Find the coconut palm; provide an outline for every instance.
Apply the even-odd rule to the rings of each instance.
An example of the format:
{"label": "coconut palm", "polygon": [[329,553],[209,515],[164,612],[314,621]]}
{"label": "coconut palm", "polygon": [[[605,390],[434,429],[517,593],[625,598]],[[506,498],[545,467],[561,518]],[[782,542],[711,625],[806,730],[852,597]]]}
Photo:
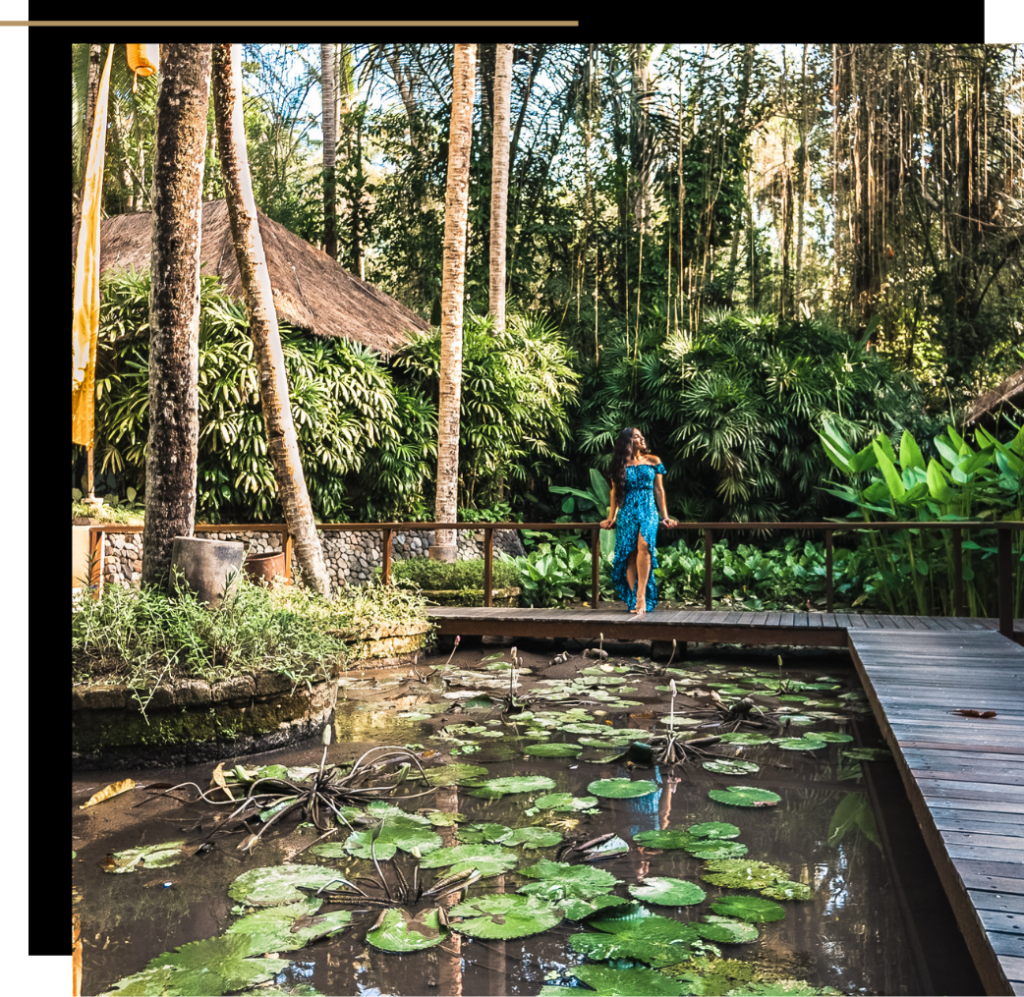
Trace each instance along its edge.
{"label": "coconut palm", "polygon": [[325,220],[324,231],[325,250],[332,259],[337,259],[336,209],[335,198],[336,183],[335,168],[337,137],[337,105],[335,97],[334,60],[334,44],[321,44],[321,73],[323,116],[324,215]]}
{"label": "coconut palm", "polygon": [[496,331],[501,332],[505,326],[506,233],[508,182],[511,82],[513,48],[512,44],[497,44],[494,77],[494,110],[491,209],[490,258],[490,302],[489,313],[493,317]]}
{"label": "coconut palm", "polygon": [[294,543],[296,557],[311,587],[328,598],[332,592],[305,482],[291,409],[282,348],[268,272],[257,221],[246,148],[241,99],[242,91],[240,51],[238,46],[218,44],[213,49],[215,111],[222,169],[236,255],[241,276],[260,375],[260,391],[269,452],[288,529]]}
{"label": "coconut palm", "polygon": [[198,438],[198,337],[200,313],[199,274],[202,188],[210,78],[210,46],[193,44],[164,45],[154,153],[153,223],[151,266],[149,400],[150,421],[147,451],[145,521],[143,540],[142,583],[164,584],[168,576],[173,537],[192,535],[195,517]]}

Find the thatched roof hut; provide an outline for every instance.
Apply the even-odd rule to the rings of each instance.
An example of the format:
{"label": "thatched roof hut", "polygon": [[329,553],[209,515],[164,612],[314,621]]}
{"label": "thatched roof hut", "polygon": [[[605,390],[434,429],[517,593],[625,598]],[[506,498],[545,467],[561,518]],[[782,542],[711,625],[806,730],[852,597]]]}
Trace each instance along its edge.
{"label": "thatched roof hut", "polygon": [[976,423],[985,416],[990,414],[994,415],[1000,408],[1008,403],[1015,408],[1024,408],[1024,366],[1006,378],[994,389],[980,396],[969,408],[965,417],[966,424],[971,425]]}
{"label": "thatched roof hut", "polygon": [[[323,337],[341,337],[389,355],[408,341],[407,331],[430,329],[427,322],[384,292],[347,271],[326,254],[259,211],[257,213],[278,319]],[[114,268],[142,270],[149,269],[152,219],[150,211],[110,217],[101,223],[101,271]],[[235,256],[226,202],[222,199],[202,203],[201,260],[204,274],[220,276],[229,295],[240,300],[244,297]],[[77,225],[73,225],[72,262],[77,244]]]}

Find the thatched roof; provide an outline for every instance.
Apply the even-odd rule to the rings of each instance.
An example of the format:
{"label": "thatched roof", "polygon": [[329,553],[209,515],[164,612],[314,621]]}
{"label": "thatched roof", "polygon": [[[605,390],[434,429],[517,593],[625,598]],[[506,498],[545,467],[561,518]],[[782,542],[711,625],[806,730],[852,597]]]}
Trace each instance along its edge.
{"label": "thatched roof", "polygon": [[[407,330],[429,330],[427,322],[384,292],[347,271],[325,253],[258,211],[258,220],[279,320],[325,337],[340,337],[363,344],[384,354],[391,354],[408,341]],[[110,217],[101,223],[101,271],[114,268],[142,270],[149,269],[152,219],[150,211]],[[240,301],[244,296],[236,262],[226,202],[221,200],[203,202],[201,256],[204,274],[220,275],[228,294]],[[73,226],[72,263],[77,243],[77,225]]]}
{"label": "thatched roof", "polygon": [[1011,402],[1020,407],[1024,407],[1024,366],[1010,375],[994,389],[980,396],[969,408],[966,415],[966,423],[969,425],[977,421],[987,414],[993,412],[1007,402]]}

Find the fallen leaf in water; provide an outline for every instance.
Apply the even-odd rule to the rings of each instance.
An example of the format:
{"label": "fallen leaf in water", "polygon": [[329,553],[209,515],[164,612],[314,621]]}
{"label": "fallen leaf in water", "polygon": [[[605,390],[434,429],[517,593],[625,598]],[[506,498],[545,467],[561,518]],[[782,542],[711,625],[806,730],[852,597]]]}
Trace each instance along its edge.
{"label": "fallen leaf in water", "polygon": [[227,784],[223,772],[223,762],[220,762],[212,773],[210,784],[211,787],[218,787],[225,793],[230,800],[236,800]]}
{"label": "fallen leaf in water", "polygon": [[958,709],[951,711],[954,714],[969,717],[988,719],[996,717],[997,713],[993,710],[980,711],[973,709]]}
{"label": "fallen leaf in water", "polygon": [[131,779],[127,779],[109,785],[102,790],[93,795],[86,803],[80,805],[79,809],[83,809],[107,800],[135,788],[135,781]]}

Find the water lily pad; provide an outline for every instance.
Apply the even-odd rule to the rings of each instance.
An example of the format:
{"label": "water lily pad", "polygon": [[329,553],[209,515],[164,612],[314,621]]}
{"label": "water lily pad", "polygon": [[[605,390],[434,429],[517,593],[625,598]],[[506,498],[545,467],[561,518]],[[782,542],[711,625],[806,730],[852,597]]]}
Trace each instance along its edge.
{"label": "water lily pad", "polygon": [[511,939],[529,936],[552,928],[562,920],[562,911],[543,899],[519,894],[496,894],[470,898],[450,909],[448,913],[451,919],[462,918],[455,926],[461,934],[488,939]]}
{"label": "water lily pad", "polygon": [[706,882],[722,887],[760,889],[777,882],[790,881],[786,871],[768,863],[743,859],[726,859],[706,862],[706,871],[702,878]]}
{"label": "water lily pad", "polygon": [[611,872],[589,865],[572,865],[568,863],[543,860],[521,870],[522,875],[540,882],[524,884],[518,892],[547,899],[555,902],[567,899],[588,899],[608,892],[620,882]]}
{"label": "water lily pad", "polygon": [[787,880],[780,880],[772,883],[760,889],[761,895],[780,900],[809,900],[813,894],[813,888],[803,883]]}
{"label": "water lily pad", "polygon": [[543,776],[513,776],[490,779],[484,782],[476,789],[472,790],[468,795],[486,798],[497,798],[504,795],[520,793],[539,792],[554,789],[555,783],[553,779]]}
{"label": "water lily pad", "polygon": [[442,849],[424,856],[420,863],[420,868],[434,868],[449,867],[452,874],[476,868],[484,877],[499,874],[514,868],[518,860],[516,853],[500,845],[477,843]]}
{"label": "water lily pad", "polygon": [[578,757],[583,749],[577,745],[562,743],[529,744],[523,748],[523,754],[541,757]]}
{"label": "water lily pad", "polygon": [[711,909],[717,914],[729,917],[734,917],[747,922],[770,922],[781,920],[785,915],[785,909],[780,904],[758,897],[734,896],[721,897],[711,904]]}
{"label": "water lily pad", "polygon": [[603,734],[607,732],[614,733],[614,728],[604,724],[583,722],[572,723],[564,724],[561,729],[567,733],[580,734]]}
{"label": "water lily pad", "polygon": [[304,895],[294,888],[297,884],[317,889],[326,885],[337,878],[337,870],[319,866],[288,864],[278,866],[249,869],[237,877],[228,889],[229,895],[235,900],[250,906],[271,906],[296,902],[304,899]]}
{"label": "water lily pad", "polygon": [[772,739],[767,735],[750,732],[728,732],[721,735],[722,742],[753,745],[766,744]]}
{"label": "water lily pad", "polygon": [[413,914],[401,909],[392,909],[384,912],[383,919],[378,927],[367,932],[365,940],[377,948],[391,952],[409,952],[422,950],[439,944],[449,938],[450,930],[440,925],[437,909],[431,908]]}
{"label": "water lily pad", "polygon": [[701,763],[704,769],[718,774],[733,775],[753,774],[760,770],[760,766],[753,762],[742,760],[708,760]]}
{"label": "water lily pad", "polygon": [[116,874],[132,873],[140,869],[150,869],[171,867],[183,860],[188,855],[185,839],[155,844],[114,852],[100,864],[104,872]]}
{"label": "water lily pad", "polygon": [[888,749],[871,747],[867,748],[863,747],[845,750],[843,754],[844,759],[863,761],[875,761],[889,759],[893,756]]}
{"label": "water lily pad", "polygon": [[[344,844],[348,852],[360,858],[370,858],[374,856],[379,860],[392,858],[399,849],[418,858],[443,847],[443,839],[433,830],[430,820],[422,815],[408,813],[397,807],[381,801],[373,801],[366,806],[366,814],[379,822],[379,828],[369,828],[352,832]],[[371,840],[374,844],[371,853]]]}
{"label": "water lily pad", "polygon": [[677,715],[670,715],[659,718],[659,722],[672,727],[681,727],[697,726],[701,724],[702,720],[698,718],[693,718]]}
{"label": "water lily pad", "polygon": [[585,991],[580,988],[549,987],[549,992],[559,991],[567,997],[676,997],[694,992],[685,982],[675,980],[656,970],[639,967],[622,969],[600,964],[589,964],[570,968],[569,972],[576,978],[594,989]]}
{"label": "water lily pad", "polygon": [[853,736],[851,735],[839,732],[815,732],[812,736],[828,743],[847,743],[853,741]]}
{"label": "water lily pad", "polygon": [[714,821],[701,823],[692,825],[687,829],[690,834],[696,837],[717,840],[738,838],[741,829],[731,823]]}
{"label": "water lily pad", "polygon": [[588,792],[600,797],[619,799],[632,798],[648,795],[657,791],[659,787],[656,783],[649,780],[631,780],[627,778],[614,778],[612,779],[598,780],[589,784],[587,788]]}
{"label": "water lily pad", "polygon": [[628,746],[633,740],[628,737],[608,737],[602,738],[585,736],[579,738],[578,743],[583,746],[603,749]]}
{"label": "water lily pad", "polygon": [[324,901],[320,898],[304,897],[300,902],[284,906],[268,907],[244,916],[229,926],[225,932],[225,937],[242,936],[247,940],[247,955],[258,955],[268,952],[295,951],[316,940],[340,932],[351,922],[352,912],[345,910],[339,910],[325,914],[317,914]]}
{"label": "water lily pad", "polygon": [[646,847],[661,849],[675,849],[684,848],[699,843],[694,835],[686,831],[675,829],[641,831],[633,836],[633,840]]}
{"label": "water lily pad", "polygon": [[617,908],[611,915],[590,920],[587,925],[598,930],[571,935],[569,941],[571,950],[597,960],[614,959],[636,959],[657,968],[683,962],[691,953],[691,944],[699,936],[692,926],[672,919],[653,914],[638,904],[632,904],[628,907]]}
{"label": "water lily pad", "polygon": [[581,899],[566,900],[561,903],[564,915],[567,919],[577,921],[583,920],[607,908],[629,905],[630,901],[626,898],[610,894],[601,894],[587,900]]}
{"label": "water lily pad", "polygon": [[686,906],[702,902],[706,896],[706,892],[696,884],[678,879],[663,877],[649,877],[641,880],[642,885],[630,883],[628,890],[637,899],[658,905],[671,906]]}
{"label": "water lily pad", "polygon": [[486,767],[462,763],[452,763],[425,769],[426,779],[431,787],[442,787],[466,784],[487,775],[488,771]]}
{"label": "water lily pad", "polygon": [[764,807],[777,805],[781,799],[779,795],[773,792],[755,787],[743,786],[730,786],[726,790],[712,789],[708,794],[710,798],[718,802],[733,806],[744,807]]}
{"label": "water lily pad", "polygon": [[459,840],[467,844],[474,844],[483,842],[490,843],[500,843],[511,837],[513,833],[513,829],[504,825],[496,823],[471,823],[460,827],[456,833]]}
{"label": "water lily pad", "polygon": [[549,828],[536,826],[526,826],[515,830],[505,844],[510,845],[522,844],[527,848],[533,849],[549,847],[559,844],[562,840],[562,836],[559,832]]}
{"label": "water lily pad", "polygon": [[726,997],[820,997],[826,997],[826,995],[841,995],[843,992],[830,987],[815,988],[804,980],[789,979],[757,983],[751,982],[738,989],[731,989],[726,993]]}
{"label": "water lily pad", "polygon": [[818,750],[826,746],[826,742],[815,735],[810,734],[795,738],[785,738],[775,739],[773,743],[778,747],[784,750]]}
{"label": "water lily pad", "polygon": [[686,850],[696,858],[707,860],[713,860],[729,858],[737,858],[747,854],[748,850],[746,845],[738,841],[715,840],[703,839],[691,845],[686,846]]}
{"label": "water lily pad", "polygon": [[539,809],[557,812],[571,812],[592,809],[598,805],[598,799],[592,796],[582,797],[576,797],[569,793],[562,792],[543,795],[536,799],[535,804]]}
{"label": "water lily pad", "polygon": [[694,927],[701,937],[707,940],[720,943],[733,944],[753,942],[759,937],[759,932],[752,924],[733,918],[714,915],[706,915],[703,919],[703,923],[692,923]]}
{"label": "water lily pad", "polygon": [[438,827],[443,827],[454,826],[461,822],[466,820],[465,815],[458,813],[435,811],[425,815],[432,825]]}

